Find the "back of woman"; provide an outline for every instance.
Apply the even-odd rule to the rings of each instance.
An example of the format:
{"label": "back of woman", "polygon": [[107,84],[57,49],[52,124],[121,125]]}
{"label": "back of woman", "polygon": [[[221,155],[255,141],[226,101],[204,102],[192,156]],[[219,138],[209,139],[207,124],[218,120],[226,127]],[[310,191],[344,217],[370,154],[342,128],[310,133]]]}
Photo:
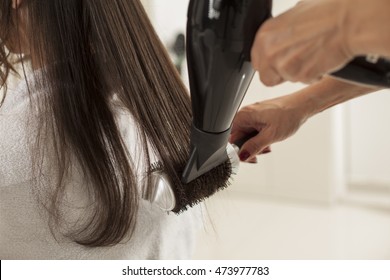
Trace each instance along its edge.
{"label": "back of woman", "polygon": [[[0,249],[0,259],[99,259],[190,258],[194,242],[196,229],[199,222],[199,211],[196,207],[180,215],[168,214],[141,198],[141,194],[153,188],[148,176],[153,166],[162,166],[172,185],[181,188],[180,175],[187,158],[189,131],[191,117],[189,97],[138,0],[0,0],[0,17],[1,38],[0,58],[2,65],[1,77],[4,87],[8,85],[0,111]],[[14,65],[9,58],[9,52],[23,56],[21,80],[16,86],[9,86],[9,76]],[[225,184],[229,174],[221,167],[197,181],[197,185],[206,187],[215,181],[216,174],[220,183]],[[28,70],[27,59],[33,70]]]}

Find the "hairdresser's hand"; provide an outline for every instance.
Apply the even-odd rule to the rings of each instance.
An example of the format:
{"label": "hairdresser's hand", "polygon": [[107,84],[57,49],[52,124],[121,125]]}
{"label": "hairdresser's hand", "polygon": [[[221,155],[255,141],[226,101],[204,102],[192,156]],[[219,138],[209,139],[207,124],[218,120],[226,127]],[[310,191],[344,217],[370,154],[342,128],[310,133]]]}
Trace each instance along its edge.
{"label": "hairdresser's hand", "polygon": [[234,118],[230,142],[233,143],[243,138],[254,131],[259,131],[257,135],[246,142],[241,148],[239,155],[241,161],[252,162],[256,162],[256,155],[264,153],[270,152],[269,146],[273,143],[284,140],[295,133],[308,116],[305,110],[299,106],[295,106],[290,95],[278,98],[261,102],[242,108]]}
{"label": "hairdresser's hand", "polygon": [[289,11],[264,23],[256,36],[252,51],[252,63],[259,72],[261,81],[266,85],[271,86],[276,85],[286,80],[310,83],[319,79],[324,75],[340,68],[355,56],[365,54],[377,54],[386,56],[390,50],[390,34],[385,26],[389,26],[390,20],[388,14],[390,10],[390,1],[386,0],[307,0],[301,2]]}

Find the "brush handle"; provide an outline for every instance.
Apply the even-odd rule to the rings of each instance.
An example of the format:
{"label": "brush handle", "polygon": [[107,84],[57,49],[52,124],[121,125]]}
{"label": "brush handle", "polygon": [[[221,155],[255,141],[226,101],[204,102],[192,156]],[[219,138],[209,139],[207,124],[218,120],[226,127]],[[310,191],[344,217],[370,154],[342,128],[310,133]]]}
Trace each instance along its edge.
{"label": "brush handle", "polygon": [[241,148],[244,144],[244,143],[253,137],[255,137],[260,132],[256,131],[253,131],[242,138],[238,140],[234,143],[232,144],[228,144],[226,150],[228,157],[231,163],[232,173],[233,174],[238,174],[240,163],[240,159],[238,155],[238,153]]}
{"label": "brush handle", "polygon": [[255,131],[252,132],[246,135],[242,138],[238,140],[234,143],[232,143],[240,149],[241,149],[241,148],[244,144],[246,142],[252,138],[258,135],[260,132],[255,130]]}

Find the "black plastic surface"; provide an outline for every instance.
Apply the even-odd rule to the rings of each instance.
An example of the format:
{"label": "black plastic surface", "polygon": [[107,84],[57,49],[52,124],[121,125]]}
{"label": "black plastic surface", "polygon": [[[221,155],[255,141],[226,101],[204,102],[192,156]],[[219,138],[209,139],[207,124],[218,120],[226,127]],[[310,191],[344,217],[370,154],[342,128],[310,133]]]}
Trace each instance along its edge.
{"label": "black plastic surface", "polygon": [[194,126],[192,126],[191,137],[191,150],[190,157],[186,166],[183,172],[182,178],[182,182],[188,183],[203,174],[226,161],[228,158],[226,148],[230,134],[230,129],[220,133],[208,133],[198,129]]}
{"label": "black plastic surface", "polygon": [[383,58],[380,58],[377,62],[373,63],[367,61],[366,57],[357,57],[344,67],[344,68],[331,74],[334,76],[340,78],[358,83],[363,84],[382,87],[389,88],[390,86],[390,61]]}
{"label": "black plastic surface", "polygon": [[189,73],[194,122],[195,127],[206,132],[215,133],[223,132],[230,128],[231,124],[252,79],[254,71],[250,63],[250,51],[254,38],[259,27],[265,20],[271,16],[271,1],[253,0],[227,0],[214,2],[215,10],[208,0],[191,0],[188,14],[187,37],[187,55],[189,67]]}

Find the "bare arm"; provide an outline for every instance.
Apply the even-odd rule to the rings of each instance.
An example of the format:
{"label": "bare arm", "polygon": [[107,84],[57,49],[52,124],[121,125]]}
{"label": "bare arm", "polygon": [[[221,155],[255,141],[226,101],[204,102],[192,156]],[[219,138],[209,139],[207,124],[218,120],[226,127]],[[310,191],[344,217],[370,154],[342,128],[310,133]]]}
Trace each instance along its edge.
{"label": "bare arm", "polygon": [[307,117],[312,116],[333,106],[347,101],[360,96],[377,91],[379,88],[370,87],[366,86],[353,84],[340,80],[328,77],[326,77],[320,82],[316,83],[301,90],[292,95],[292,99],[296,99],[302,101],[301,106],[306,108],[307,113]]}
{"label": "bare arm", "polygon": [[316,114],[326,109],[349,100],[378,90],[378,88],[372,88],[348,83],[328,77],[320,81],[292,94],[256,103],[245,107],[240,110],[234,120],[230,141],[233,143],[255,130],[259,132],[258,135],[247,141],[242,147],[240,153],[240,159],[244,161],[251,160],[258,154],[273,143],[281,141],[293,135],[306,120]]}

